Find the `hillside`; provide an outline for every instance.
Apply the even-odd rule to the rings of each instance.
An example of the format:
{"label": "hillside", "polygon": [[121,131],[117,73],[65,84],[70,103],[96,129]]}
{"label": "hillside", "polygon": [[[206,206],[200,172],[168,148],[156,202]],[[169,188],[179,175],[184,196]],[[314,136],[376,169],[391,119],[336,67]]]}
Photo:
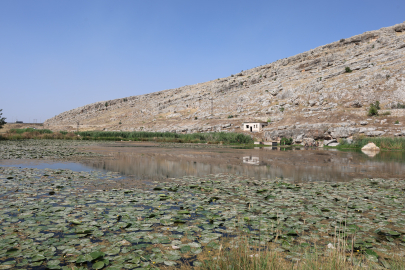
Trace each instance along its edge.
{"label": "hillside", "polygon": [[[405,104],[405,22],[389,27],[367,32],[350,38],[343,39],[288,58],[281,59],[275,62],[211,81],[143,95],[98,102],[64,112],[45,121],[45,126],[54,130],[63,130],[76,129],[78,121],[82,130],[130,130],[197,132],[227,130],[240,131],[240,125],[245,121],[251,120],[272,121],[264,133],[254,135],[269,138],[281,136],[292,136],[299,141],[299,137],[335,138],[351,136],[356,133],[363,133],[369,136],[390,135],[404,135],[405,109],[394,109],[397,103]],[[367,116],[369,104],[378,100],[382,109],[380,114],[387,110],[392,114],[383,117],[371,118]],[[398,120],[401,124],[397,125],[393,123]]]}

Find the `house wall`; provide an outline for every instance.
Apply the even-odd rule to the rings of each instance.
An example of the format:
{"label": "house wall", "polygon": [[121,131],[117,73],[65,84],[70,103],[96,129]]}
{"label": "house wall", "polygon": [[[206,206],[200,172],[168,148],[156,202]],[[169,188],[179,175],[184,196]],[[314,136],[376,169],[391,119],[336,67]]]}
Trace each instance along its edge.
{"label": "house wall", "polygon": [[[262,130],[262,125],[264,124],[260,123],[244,123],[243,126],[243,130],[246,131],[258,132]],[[252,130],[250,129],[252,126]]]}

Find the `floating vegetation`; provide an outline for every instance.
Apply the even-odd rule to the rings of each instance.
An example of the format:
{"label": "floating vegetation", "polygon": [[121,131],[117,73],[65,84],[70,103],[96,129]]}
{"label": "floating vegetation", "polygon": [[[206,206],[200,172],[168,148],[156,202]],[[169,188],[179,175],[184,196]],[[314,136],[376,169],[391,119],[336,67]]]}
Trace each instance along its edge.
{"label": "floating vegetation", "polygon": [[116,173],[90,172],[76,172],[65,170],[4,168],[0,167],[0,269],[22,268],[31,269],[127,269],[143,268],[148,269],[174,267],[184,262],[199,266],[203,252],[221,249],[221,239],[235,237],[243,233],[249,236],[249,240],[263,245],[274,244],[274,250],[290,260],[299,260],[303,258],[302,247],[313,249],[335,247],[342,241],[353,243],[353,250],[346,251],[364,255],[370,260],[381,263],[394,254],[405,255],[405,184],[404,180],[360,179],[342,183],[309,183],[293,184],[284,179],[259,180],[233,175],[221,174],[202,177],[185,177],[151,186],[118,188],[122,177]]}
{"label": "floating vegetation", "polygon": [[69,141],[47,140],[20,140],[16,141],[0,141],[0,159],[64,159],[72,157],[90,157],[101,156],[95,153],[87,152],[82,152],[78,151],[77,147],[91,144],[91,142]]}

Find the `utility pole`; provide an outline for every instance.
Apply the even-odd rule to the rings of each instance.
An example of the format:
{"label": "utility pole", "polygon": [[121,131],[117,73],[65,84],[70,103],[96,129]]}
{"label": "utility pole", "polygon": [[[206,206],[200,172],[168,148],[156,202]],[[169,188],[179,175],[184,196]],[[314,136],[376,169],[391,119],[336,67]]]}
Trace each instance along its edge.
{"label": "utility pole", "polygon": [[77,122],[77,134],[79,131],[79,124],[80,124],[78,120]]}

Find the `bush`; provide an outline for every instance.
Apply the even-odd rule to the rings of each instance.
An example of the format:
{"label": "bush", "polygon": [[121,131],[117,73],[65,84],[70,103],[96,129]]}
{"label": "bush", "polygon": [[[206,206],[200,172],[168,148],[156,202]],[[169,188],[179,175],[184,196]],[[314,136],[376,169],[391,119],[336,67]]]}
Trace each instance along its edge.
{"label": "bush", "polygon": [[345,71],[346,73],[350,73],[353,71],[349,68],[351,67],[345,67]]}
{"label": "bush", "polygon": [[[375,101],[377,102],[370,104],[370,106],[368,112],[368,116],[377,116],[378,114],[378,110],[380,109],[380,105],[379,101]],[[384,114],[386,115],[390,115],[390,111],[389,114]]]}
{"label": "bush", "polygon": [[391,112],[389,111],[382,113],[382,115],[391,115]]}
{"label": "bush", "polygon": [[394,109],[396,108],[397,109],[405,109],[405,104],[398,103],[395,105],[391,107]]}
{"label": "bush", "polygon": [[292,145],[293,141],[293,139],[291,138],[285,138],[283,137],[280,142],[280,145]]}
{"label": "bush", "polygon": [[228,118],[234,118],[234,116],[233,115],[229,115]]}
{"label": "bush", "polygon": [[396,119],[395,124],[399,124],[399,121],[397,120]]}
{"label": "bush", "polygon": [[284,107],[280,107],[279,109],[281,112],[285,112],[283,111],[285,110]]}
{"label": "bush", "polygon": [[368,111],[368,116],[377,116],[378,114],[378,109],[373,105],[375,104],[371,104]]}
{"label": "bush", "polygon": [[5,121],[6,118],[2,118],[2,109],[0,109],[0,129],[3,127],[6,122]]}

